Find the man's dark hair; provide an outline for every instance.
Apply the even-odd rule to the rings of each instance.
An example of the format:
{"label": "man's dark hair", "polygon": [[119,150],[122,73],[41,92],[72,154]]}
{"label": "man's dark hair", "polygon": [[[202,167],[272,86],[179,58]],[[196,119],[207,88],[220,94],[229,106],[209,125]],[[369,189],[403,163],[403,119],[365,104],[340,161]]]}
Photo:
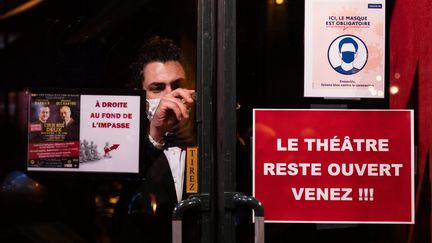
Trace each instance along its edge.
{"label": "man's dark hair", "polygon": [[139,50],[136,60],[131,66],[132,71],[134,76],[131,84],[132,88],[142,88],[143,74],[143,70],[145,66],[149,63],[154,62],[160,62],[164,63],[170,61],[176,61],[180,62],[181,55],[181,51],[179,47],[175,44],[173,40],[165,38],[159,36],[155,36],[146,40]]}

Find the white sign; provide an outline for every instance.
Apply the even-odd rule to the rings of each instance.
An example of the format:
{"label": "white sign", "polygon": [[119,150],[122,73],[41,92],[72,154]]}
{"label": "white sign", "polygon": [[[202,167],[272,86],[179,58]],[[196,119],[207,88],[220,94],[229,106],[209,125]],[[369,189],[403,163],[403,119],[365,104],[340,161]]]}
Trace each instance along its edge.
{"label": "white sign", "polygon": [[377,98],[384,98],[385,80],[385,1],[381,0],[370,2],[359,0],[307,0],[305,4],[305,64],[304,97]]}

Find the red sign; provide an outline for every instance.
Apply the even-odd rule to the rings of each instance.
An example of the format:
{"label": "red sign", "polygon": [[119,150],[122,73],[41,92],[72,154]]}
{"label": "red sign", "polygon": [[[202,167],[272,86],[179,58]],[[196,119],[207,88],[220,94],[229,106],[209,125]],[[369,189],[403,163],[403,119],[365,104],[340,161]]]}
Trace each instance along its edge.
{"label": "red sign", "polygon": [[267,110],[255,109],[254,114],[253,167],[254,171],[253,192],[255,197],[263,203],[265,210],[265,222],[385,223],[414,223],[414,172],[413,111],[407,110]]}

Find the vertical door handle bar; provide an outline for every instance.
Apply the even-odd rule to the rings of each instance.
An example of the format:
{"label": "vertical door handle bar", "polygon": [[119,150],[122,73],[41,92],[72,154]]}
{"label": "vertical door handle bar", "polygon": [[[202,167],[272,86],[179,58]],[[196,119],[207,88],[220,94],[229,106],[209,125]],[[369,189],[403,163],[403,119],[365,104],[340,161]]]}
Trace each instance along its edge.
{"label": "vertical door handle bar", "polygon": [[264,229],[264,209],[260,201],[259,201],[255,198],[251,196],[246,196],[240,193],[235,193],[233,197],[233,201],[235,206],[239,206],[252,208],[254,210],[255,218],[255,243],[263,243],[265,242],[264,237],[265,236]]}
{"label": "vertical door handle bar", "polygon": [[172,243],[182,243],[182,217],[184,212],[193,209],[197,209],[201,208],[202,204],[201,199],[197,197],[193,197],[185,200],[183,200],[176,205],[173,211],[172,218]]}

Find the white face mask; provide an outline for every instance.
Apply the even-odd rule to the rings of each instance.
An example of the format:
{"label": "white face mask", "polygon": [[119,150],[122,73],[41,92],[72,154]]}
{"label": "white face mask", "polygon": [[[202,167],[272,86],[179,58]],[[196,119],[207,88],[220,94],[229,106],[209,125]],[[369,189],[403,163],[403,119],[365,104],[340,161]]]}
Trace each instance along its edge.
{"label": "white face mask", "polygon": [[152,119],[155,113],[160,102],[160,99],[146,99],[147,105],[147,117],[150,121]]}

